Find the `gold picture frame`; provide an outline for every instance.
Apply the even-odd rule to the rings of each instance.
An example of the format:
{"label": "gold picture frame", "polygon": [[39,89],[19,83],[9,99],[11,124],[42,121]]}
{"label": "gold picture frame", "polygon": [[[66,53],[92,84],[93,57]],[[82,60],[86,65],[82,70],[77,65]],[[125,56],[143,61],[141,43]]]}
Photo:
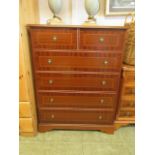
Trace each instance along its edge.
{"label": "gold picture frame", "polygon": [[135,11],[135,0],[104,0],[104,8],[105,16],[125,16],[129,14],[130,13],[134,13]]}

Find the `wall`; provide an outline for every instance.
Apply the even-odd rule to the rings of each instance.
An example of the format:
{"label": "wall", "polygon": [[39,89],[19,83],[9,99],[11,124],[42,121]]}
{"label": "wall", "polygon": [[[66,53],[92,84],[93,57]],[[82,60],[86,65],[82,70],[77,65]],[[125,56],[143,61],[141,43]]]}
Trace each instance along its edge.
{"label": "wall", "polygon": [[[62,18],[64,22],[64,24],[72,24],[76,25],[81,24],[87,19],[87,14],[84,7],[84,0],[62,0],[62,4],[63,3],[61,12],[57,15]],[[126,18],[122,16],[118,16],[106,17],[104,15],[104,0],[100,0],[100,9],[97,15],[96,14],[97,24],[100,25],[120,25],[120,26],[124,24],[124,18]],[[51,11],[50,10],[48,6],[48,0],[39,0],[40,19],[40,23],[43,24],[45,24],[47,20],[53,16]]]}

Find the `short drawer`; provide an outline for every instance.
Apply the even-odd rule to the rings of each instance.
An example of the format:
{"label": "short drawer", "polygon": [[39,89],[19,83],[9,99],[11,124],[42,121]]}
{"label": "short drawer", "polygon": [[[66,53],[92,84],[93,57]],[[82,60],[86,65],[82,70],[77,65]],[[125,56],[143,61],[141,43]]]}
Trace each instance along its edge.
{"label": "short drawer", "polygon": [[134,118],[135,116],[135,111],[133,110],[121,110],[119,114],[119,117],[124,118]]}
{"label": "short drawer", "polygon": [[30,31],[31,41],[33,48],[38,49],[52,49],[50,50],[57,49],[76,49],[77,47],[77,29],[69,28],[38,28],[36,29],[31,29]]}
{"label": "short drawer", "polygon": [[133,71],[124,71],[123,69],[123,77],[125,81],[125,82],[129,83],[130,82],[134,83],[135,81],[135,72]]}
{"label": "short drawer", "polygon": [[73,92],[68,93],[66,92],[52,92],[54,93],[48,92],[38,92],[38,101],[39,107],[72,107],[89,108],[114,108],[117,102],[117,96],[116,94],[112,94],[100,93],[95,93],[77,92],[73,93]]}
{"label": "short drawer", "polygon": [[19,120],[19,124],[20,132],[33,132],[34,128],[33,130],[32,118],[20,118]]}
{"label": "short drawer", "polygon": [[134,108],[135,106],[135,101],[131,101],[123,100],[122,103],[122,108]]}
{"label": "short drawer", "polygon": [[65,123],[63,124],[68,123],[68,124],[72,123],[87,124],[93,123],[98,124],[108,123],[112,123],[114,119],[114,112],[112,111],[106,111],[100,110],[96,111],[90,110],[92,111],[85,110],[79,111],[81,110],[40,110],[39,113],[39,119],[40,123]]}
{"label": "short drawer", "polygon": [[122,43],[124,42],[125,30],[121,30],[103,29],[81,29],[80,32],[80,49],[100,50],[121,50],[123,49],[123,45]]}
{"label": "short drawer", "polygon": [[125,86],[124,91],[124,95],[134,95],[135,93],[135,88],[133,87],[129,87]]}
{"label": "short drawer", "polygon": [[115,74],[117,75],[106,74],[108,75],[102,73],[98,74],[73,74],[55,73],[38,73],[36,79],[36,85],[38,90],[84,90],[93,91],[95,90],[102,91],[100,90],[104,91],[108,90],[109,91],[115,91],[118,89],[119,81],[119,75]]}
{"label": "short drawer", "polygon": [[135,106],[135,96],[133,95],[129,95],[127,96],[122,96],[121,103],[121,107],[124,108],[134,108]]}
{"label": "short drawer", "polygon": [[66,52],[59,51],[45,52],[41,51],[35,53],[35,60],[34,62],[36,70],[74,70],[93,71],[102,71],[107,70],[116,71],[120,71],[122,63],[121,58],[121,54],[112,53],[96,52],[83,52],[85,51],[77,52],[72,52],[64,51]]}

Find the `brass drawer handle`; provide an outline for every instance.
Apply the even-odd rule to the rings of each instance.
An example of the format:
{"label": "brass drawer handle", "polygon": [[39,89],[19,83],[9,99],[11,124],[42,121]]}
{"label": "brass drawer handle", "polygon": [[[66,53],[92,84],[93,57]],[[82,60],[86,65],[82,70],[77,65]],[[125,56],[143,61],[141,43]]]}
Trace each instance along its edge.
{"label": "brass drawer handle", "polygon": [[131,102],[130,105],[132,108],[134,106],[134,102]]}
{"label": "brass drawer handle", "polygon": [[48,64],[51,64],[52,62],[52,60],[50,59],[48,59]]}
{"label": "brass drawer handle", "polygon": [[54,119],[55,117],[53,113],[51,116],[51,119]]}
{"label": "brass drawer handle", "polygon": [[101,115],[97,118],[100,120],[104,119],[103,118]]}
{"label": "brass drawer handle", "polygon": [[104,103],[104,99],[102,99],[99,101],[103,104]]}
{"label": "brass drawer handle", "polygon": [[109,63],[106,59],[104,62],[105,66],[106,65]]}
{"label": "brass drawer handle", "polygon": [[50,85],[51,84],[53,83],[53,80],[50,80],[48,81]]}
{"label": "brass drawer handle", "polygon": [[53,42],[57,41],[57,36],[52,36],[52,41],[55,41]]}
{"label": "brass drawer handle", "polygon": [[52,98],[50,98],[50,102],[53,103],[54,101],[54,99]]}
{"label": "brass drawer handle", "polygon": [[128,112],[127,111],[126,116],[130,116],[130,112]]}
{"label": "brass drawer handle", "polygon": [[105,85],[106,83],[106,81],[102,81],[102,85]]}
{"label": "brass drawer handle", "polygon": [[103,43],[104,42],[104,38],[102,37],[100,37],[99,40],[100,43]]}

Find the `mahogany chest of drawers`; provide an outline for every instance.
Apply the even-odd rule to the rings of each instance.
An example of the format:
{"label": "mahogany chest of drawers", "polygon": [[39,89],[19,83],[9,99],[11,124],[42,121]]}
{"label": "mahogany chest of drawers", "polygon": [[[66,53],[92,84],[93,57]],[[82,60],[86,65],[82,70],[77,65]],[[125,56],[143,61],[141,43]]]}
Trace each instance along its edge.
{"label": "mahogany chest of drawers", "polygon": [[111,133],[114,131],[114,122],[116,118],[116,114],[119,94],[120,90],[120,80],[124,42],[126,35],[126,29],[123,27],[100,27],[72,26],[56,26],[34,25],[29,25],[28,28],[30,42],[35,90],[35,94],[37,103],[38,123],[38,127],[39,131],[45,131],[55,129],[66,129],[95,130],[99,130]]}

